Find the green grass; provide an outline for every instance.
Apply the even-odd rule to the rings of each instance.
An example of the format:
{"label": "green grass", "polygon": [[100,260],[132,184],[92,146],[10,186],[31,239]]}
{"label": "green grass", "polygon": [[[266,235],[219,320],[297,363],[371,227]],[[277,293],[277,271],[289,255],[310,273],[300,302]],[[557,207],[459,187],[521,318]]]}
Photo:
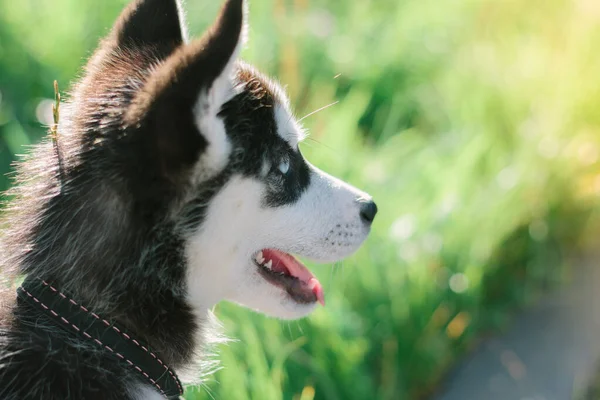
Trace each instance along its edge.
{"label": "green grass", "polygon": [[[238,340],[218,349],[222,367],[203,387],[188,392],[187,399],[341,400],[418,398],[431,391],[444,372],[485,333],[505,327],[514,308],[533,301],[541,290],[560,281],[564,274],[563,253],[578,242],[581,231],[595,211],[600,185],[598,162],[600,147],[600,54],[596,49],[600,36],[600,7],[592,0],[511,1],[429,0],[330,2],[324,0],[252,1],[250,43],[242,55],[286,84],[299,117],[335,101],[340,102],[304,120],[312,135],[301,147],[313,163],[372,193],[381,209],[368,242],[355,256],[333,267],[314,266],[326,289],[327,307],[299,322],[280,322],[225,303],[216,309],[227,335]],[[105,33],[125,1],[36,0],[0,1],[0,171],[7,172],[15,154],[44,134],[34,113],[41,99],[53,97],[52,81],[57,78],[63,87],[74,77],[101,34]],[[192,32],[199,33],[216,12],[217,3],[187,0]],[[0,187],[6,187],[9,181],[0,179]]]}

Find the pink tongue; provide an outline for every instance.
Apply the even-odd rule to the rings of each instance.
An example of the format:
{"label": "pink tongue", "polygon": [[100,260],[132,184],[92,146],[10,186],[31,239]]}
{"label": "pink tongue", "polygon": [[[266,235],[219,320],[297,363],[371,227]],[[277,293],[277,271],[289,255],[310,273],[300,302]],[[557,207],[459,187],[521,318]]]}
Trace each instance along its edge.
{"label": "pink tongue", "polygon": [[322,286],[316,277],[302,264],[292,256],[286,253],[272,249],[266,249],[262,251],[263,253],[263,257],[268,260],[273,260],[273,264],[271,268],[273,271],[285,273],[294,277],[305,283],[310,290],[314,293],[317,299],[322,306],[325,306],[324,294]]}

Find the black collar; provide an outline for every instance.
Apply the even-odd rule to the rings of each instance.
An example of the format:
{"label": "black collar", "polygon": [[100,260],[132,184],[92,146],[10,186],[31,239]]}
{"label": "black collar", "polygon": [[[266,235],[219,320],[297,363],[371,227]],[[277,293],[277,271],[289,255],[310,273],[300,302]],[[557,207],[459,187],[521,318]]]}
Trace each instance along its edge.
{"label": "black collar", "polygon": [[18,297],[50,317],[56,324],[67,331],[95,344],[113,355],[115,359],[133,369],[146,381],[153,386],[167,399],[178,399],[183,393],[183,388],[175,373],[145,344],[137,340],[113,321],[108,321],[83,306],[66,293],[57,289],[55,285],[39,279],[28,277],[17,290]]}

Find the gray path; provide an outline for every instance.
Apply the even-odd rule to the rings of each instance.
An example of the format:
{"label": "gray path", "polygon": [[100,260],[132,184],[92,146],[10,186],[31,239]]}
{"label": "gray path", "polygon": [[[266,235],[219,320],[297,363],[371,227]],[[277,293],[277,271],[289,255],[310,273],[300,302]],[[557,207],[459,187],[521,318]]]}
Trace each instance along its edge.
{"label": "gray path", "polygon": [[600,256],[591,257],[573,272],[574,276],[571,283],[557,293],[550,295],[539,304],[518,317],[508,332],[501,337],[488,340],[449,375],[434,400],[570,400],[583,391],[598,365],[600,358]]}

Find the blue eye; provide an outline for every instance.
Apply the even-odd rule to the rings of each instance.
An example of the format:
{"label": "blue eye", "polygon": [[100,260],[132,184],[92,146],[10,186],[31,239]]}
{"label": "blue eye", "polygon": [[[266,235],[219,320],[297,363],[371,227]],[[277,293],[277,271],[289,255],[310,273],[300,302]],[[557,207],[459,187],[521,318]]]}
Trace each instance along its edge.
{"label": "blue eye", "polygon": [[288,159],[285,159],[281,161],[278,167],[279,171],[283,174],[287,174],[290,168],[290,164]]}

